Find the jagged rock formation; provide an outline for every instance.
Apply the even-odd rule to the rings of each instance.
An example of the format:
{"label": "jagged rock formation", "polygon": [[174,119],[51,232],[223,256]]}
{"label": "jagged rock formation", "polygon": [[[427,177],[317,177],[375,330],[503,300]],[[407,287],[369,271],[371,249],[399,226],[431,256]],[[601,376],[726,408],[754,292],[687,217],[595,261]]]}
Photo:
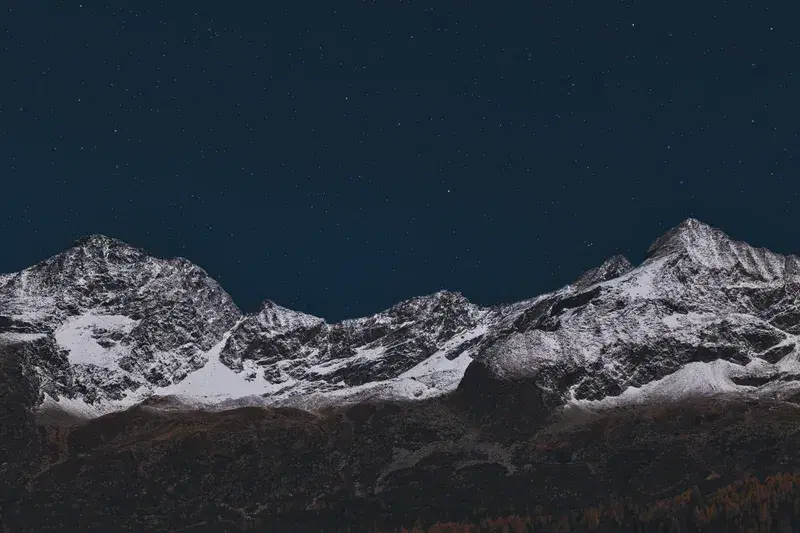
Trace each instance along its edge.
{"label": "jagged rock formation", "polygon": [[[430,295],[411,299],[373,316],[329,324],[318,318],[288,310],[268,301],[256,315],[246,318],[234,328],[220,355],[220,360],[233,369],[248,370],[254,379],[263,379],[281,387],[270,396],[281,402],[332,391],[348,392],[373,388],[381,384],[389,388],[398,384],[396,392],[402,396],[412,380],[418,389],[410,393],[418,397],[441,394],[454,388],[469,359],[464,357],[457,363],[450,363],[469,348],[469,341],[484,330],[492,312],[469,303],[461,294],[443,291]],[[457,373],[443,378],[452,367]]]}
{"label": "jagged rock formation", "polygon": [[582,275],[573,285],[576,288],[583,288],[591,286],[601,282],[616,278],[630,271],[633,267],[629,260],[621,255],[614,255],[598,267],[591,269]]}

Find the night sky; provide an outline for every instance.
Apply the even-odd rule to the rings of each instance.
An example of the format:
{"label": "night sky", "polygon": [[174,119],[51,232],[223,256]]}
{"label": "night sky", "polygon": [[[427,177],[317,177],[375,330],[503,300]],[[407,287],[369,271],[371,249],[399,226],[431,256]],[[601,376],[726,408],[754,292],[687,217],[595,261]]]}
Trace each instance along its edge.
{"label": "night sky", "polygon": [[558,288],[618,251],[637,263],[655,237],[690,215],[717,226],[737,238],[782,252],[800,252],[800,165],[800,43],[793,3],[576,1],[530,2],[254,2],[54,1],[6,0],[0,10],[0,271],[17,271],[65,249],[80,235],[103,232],[162,256],[185,256],[217,278],[246,312],[266,299],[333,320],[371,314],[406,298],[448,288],[482,305],[513,301]]}

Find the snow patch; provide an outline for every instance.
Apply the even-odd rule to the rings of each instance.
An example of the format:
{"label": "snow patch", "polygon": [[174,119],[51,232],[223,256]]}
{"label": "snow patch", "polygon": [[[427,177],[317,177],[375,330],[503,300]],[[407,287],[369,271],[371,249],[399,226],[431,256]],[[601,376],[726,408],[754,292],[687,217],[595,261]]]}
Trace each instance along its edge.
{"label": "snow patch", "polygon": [[463,376],[467,367],[472,360],[468,350],[466,350],[453,359],[448,359],[446,355],[460,346],[467,342],[484,335],[489,330],[484,323],[472,329],[454,337],[448,341],[435,353],[427,359],[401,374],[398,378],[411,378],[424,383],[429,387],[436,389],[442,393],[449,392],[455,389]]}
{"label": "snow patch", "polygon": [[145,387],[141,387],[135,391],[128,393],[123,399],[117,400],[108,400],[91,404],[80,398],[73,399],[62,396],[55,398],[44,392],[44,401],[36,408],[40,412],[54,412],[63,413],[77,418],[84,419],[95,418],[107,414],[115,412],[122,411],[140,403],[146,399],[151,395],[151,390]]}
{"label": "snow patch", "polygon": [[[791,374],[800,374],[800,352],[796,349],[782,358],[775,366],[779,371]],[[794,341],[795,345],[797,345],[798,337],[792,337],[791,339],[787,339],[780,344],[788,344]]]}
{"label": "snow patch", "polygon": [[308,367],[308,372],[317,375],[324,375],[332,373],[346,366],[351,362],[352,358],[348,358],[346,359],[336,359],[322,362]]}
{"label": "snow patch", "polygon": [[629,296],[633,298],[641,297],[646,298],[654,293],[654,281],[656,270],[651,264],[649,268],[644,268],[639,270],[638,275],[631,277],[624,287],[624,292]]}
{"label": "snow patch", "polygon": [[44,392],[44,401],[39,407],[39,411],[44,412],[52,412],[63,413],[81,419],[86,419],[98,417],[102,414],[95,406],[90,405],[81,399],[72,399],[64,397],[53,398],[48,394]]}
{"label": "snow patch", "polygon": [[263,369],[259,369],[255,379],[249,380],[245,378],[251,373],[247,371],[238,373],[225,365],[221,362],[219,356],[231,333],[230,331],[223,336],[222,340],[207,353],[208,361],[202,368],[190,374],[184,379],[178,383],[157,389],[154,394],[162,396],[175,396],[181,399],[191,399],[206,403],[276,392],[290,384],[284,383],[276,385],[265,380],[263,376]]}
{"label": "snow patch", "polygon": [[[686,313],[675,313],[663,317],[661,321],[671,329],[675,329],[683,326],[701,324],[705,322],[710,322],[716,320],[721,320],[720,316],[694,312],[690,312]],[[735,316],[733,313],[731,316]]]}
{"label": "snow patch", "polygon": [[39,333],[25,333],[7,332],[5,333],[0,333],[0,344],[12,344],[30,342],[44,338],[47,334]]}
{"label": "snow patch", "polygon": [[631,386],[618,396],[604,398],[600,400],[578,400],[573,397],[568,404],[576,407],[599,408],[619,407],[629,405],[639,405],[651,402],[662,402],[701,396],[709,396],[721,393],[729,393],[752,389],[751,387],[737,385],[729,378],[733,375],[746,373],[746,367],[722,360],[716,360],[712,362],[695,362],[687,364],[675,372],[661,379],[650,382],[640,387]]}
{"label": "snow patch", "polygon": [[[106,315],[90,313],[70,318],[55,331],[55,337],[57,344],[68,351],[68,357],[70,364],[88,364],[119,371],[118,359],[125,354],[126,350],[120,343],[107,337],[118,337],[124,335],[128,335],[139,322],[126,316],[120,315]],[[107,342],[107,348],[97,342],[104,338]]]}
{"label": "snow patch", "polygon": [[356,348],[356,355],[351,358],[352,361],[360,361],[367,362],[374,361],[381,358],[385,353],[388,348],[384,346],[380,346],[375,348],[366,348],[362,347]]}

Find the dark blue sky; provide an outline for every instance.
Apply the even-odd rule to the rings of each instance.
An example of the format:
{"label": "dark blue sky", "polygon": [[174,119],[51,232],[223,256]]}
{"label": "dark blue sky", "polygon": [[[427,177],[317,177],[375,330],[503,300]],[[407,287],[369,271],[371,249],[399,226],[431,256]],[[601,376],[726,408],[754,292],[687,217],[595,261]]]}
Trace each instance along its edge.
{"label": "dark blue sky", "polygon": [[783,252],[799,251],[800,45],[792,3],[710,1],[686,3],[568,1],[540,2],[255,2],[53,1],[7,0],[0,13],[0,271],[16,271],[65,248],[84,233],[105,233],[164,256],[182,255],[209,270],[247,311],[265,298],[331,319],[370,314],[408,297],[449,287],[484,305],[517,300],[559,287],[618,251],[637,262],[657,235],[691,215],[718,226],[733,236]]}

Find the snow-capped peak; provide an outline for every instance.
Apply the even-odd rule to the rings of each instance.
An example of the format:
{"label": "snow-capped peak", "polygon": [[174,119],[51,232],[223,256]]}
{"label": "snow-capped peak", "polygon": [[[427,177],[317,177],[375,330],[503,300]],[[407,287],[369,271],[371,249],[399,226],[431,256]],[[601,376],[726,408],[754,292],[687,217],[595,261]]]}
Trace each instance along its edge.
{"label": "snow-capped peak", "polygon": [[259,312],[255,315],[258,322],[265,330],[275,334],[282,334],[300,327],[313,327],[324,323],[324,319],[308,314],[283,307],[270,300],[266,300],[262,302]]}
{"label": "snow-capped peak", "polygon": [[661,236],[649,247],[646,257],[650,258],[683,251],[704,251],[715,250],[730,243],[731,239],[724,232],[694,218],[688,218]]}
{"label": "snow-capped peak", "polygon": [[689,218],[655,241],[648,250],[647,258],[652,260],[673,255],[683,255],[691,259],[695,265],[706,268],[738,271],[752,279],[767,282],[775,280],[783,280],[787,281],[800,275],[800,258],[794,255],[784,256],[763,248],[756,248],[744,242],[734,240],[720,230],[697,220]]}
{"label": "snow-capped peak", "polygon": [[573,285],[577,287],[586,287],[618,277],[630,271],[633,267],[629,260],[621,254],[616,254],[599,266],[589,270],[582,275]]}
{"label": "snow-capped peak", "polygon": [[120,247],[128,247],[133,248],[133,247],[118,239],[102,234],[88,234],[75,240],[73,247],[84,248],[97,248]]}
{"label": "snow-capped peak", "polygon": [[201,269],[184,260],[159,259],[121,241],[101,235],[90,235],[77,241],[72,247],[21,272],[0,285],[0,331],[46,335],[53,339],[53,353],[40,353],[39,368],[52,368],[43,377],[43,391],[54,397],[81,398],[90,402],[117,400],[139,389],[147,390],[179,381],[205,364],[205,352],[213,347],[240,317],[241,313],[224,290]]}
{"label": "snow-capped peak", "polygon": [[[486,336],[473,351],[499,378],[534,380],[551,406],[569,401],[597,401],[621,395],[624,391],[658,382],[659,397],[683,398],[691,388],[705,394],[715,390],[750,394],[756,389],[749,383],[760,383],[759,390],[771,387],[800,388],[800,358],[796,349],[800,344],[800,282],[797,256],[784,256],[731,239],[724,232],[691,218],[655,241],[645,262],[616,277],[597,283],[576,283],[560,293],[545,296],[521,314],[519,318]],[[684,368],[690,369],[674,378],[664,379]],[[717,381],[698,384],[712,374]],[[715,371],[704,371],[710,363]],[[730,386],[716,386],[723,381]]]}

